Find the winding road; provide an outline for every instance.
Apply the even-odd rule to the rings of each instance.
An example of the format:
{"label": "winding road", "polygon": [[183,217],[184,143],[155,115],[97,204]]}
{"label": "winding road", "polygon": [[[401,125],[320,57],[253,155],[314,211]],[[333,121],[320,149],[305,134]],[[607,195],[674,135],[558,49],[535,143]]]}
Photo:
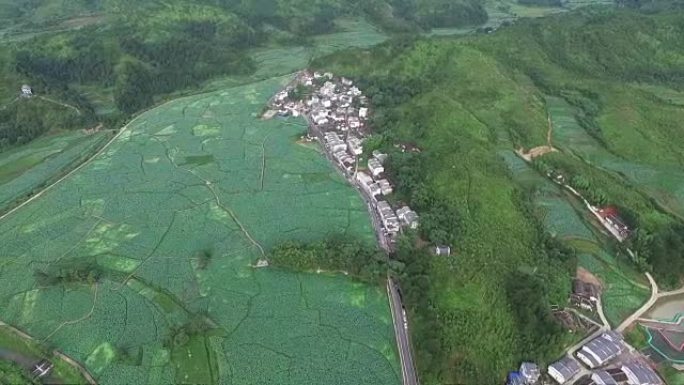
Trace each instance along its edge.
{"label": "winding road", "polygon": [[644,273],[648,279],[651,286],[651,296],[647,302],[629,317],[622,322],[616,329],[617,331],[622,332],[633,323],[637,321],[645,313],[653,306],[658,299],[676,295],[684,294],[684,287],[679,289],[667,292],[660,292],[657,284],[650,273]]}

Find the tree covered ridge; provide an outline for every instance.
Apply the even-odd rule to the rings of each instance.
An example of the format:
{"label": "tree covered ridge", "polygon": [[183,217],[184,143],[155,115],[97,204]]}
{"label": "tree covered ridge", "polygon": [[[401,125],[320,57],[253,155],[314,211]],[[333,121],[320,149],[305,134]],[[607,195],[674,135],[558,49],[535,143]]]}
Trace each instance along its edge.
{"label": "tree covered ridge", "polygon": [[[499,153],[521,147],[528,148],[546,144],[548,126],[547,95],[562,98],[575,108],[581,127],[614,154],[620,146],[605,129],[605,114],[619,102],[631,107],[643,99],[617,99],[614,95],[642,95],[628,92],[634,81],[681,89],[681,68],[683,14],[645,14],[627,10],[594,10],[520,22],[489,35],[459,39],[435,39],[395,40],[371,50],[340,53],[318,61],[313,65],[356,78],[373,102],[374,145],[390,152],[387,171],[396,187],[397,198],[430,213],[431,207],[447,219],[443,222],[422,215],[420,242],[404,242],[395,257],[405,266],[401,278],[411,317],[422,383],[496,383],[523,360],[534,360],[543,364],[556,359],[568,337],[550,317],[551,305],[565,305],[576,266],[575,251],[562,240],[545,235],[529,202],[531,194],[513,182]],[[662,211],[622,179],[586,164],[581,174],[601,188],[592,195],[605,202],[622,204],[624,215],[661,240],[662,247],[638,247],[660,282],[680,281],[684,275],[680,261],[684,259],[684,250],[674,234],[680,221]],[[433,243],[448,242],[452,247],[452,257],[430,257],[422,241]],[[668,135],[669,122],[652,121],[653,129]],[[422,150],[418,153],[395,149],[394,143],[404,143]],[[564,156],[572,164],[584,164],[580,158]],[[652,242],[652,238],[639,236],[632,241]]]}
{"label": "tree covered ridge", "polygon": [[[77,107],[86,112],[84,120],[63,127],[81,127],[103,117],[98,115],[91,101],[82,97],[82,87],[91,87],[113,95],[116,109],[104,118],[107,125],[115,127],[121,124],[127,117],[152,105],[163,95],[198,86],[209,79],[229,75],[243,76],[255,72],[256,66],[249,53],[250,48],[271,45],[307,45],[315,35],[335,32],[337,19],[341,17],[367,17],[387,29],[409,31],[432,27],[483,23],[487,14],[477,0],[450,1],[438,0],[322,0],[314,2],[298,0],[181,0],[165,1],[99,0],[79,0],[64,7],[53,0],[0,3],[0,18],[19,23],[25,28],[38,28],[65,22],[71,17],[95,17],[94,22],[85,22],[80,28],[35,36],[19,43],[9,43],[5,54],[0,56],[0,76],[9,79],[21,79],[31,85],[38,93],[56,95],[71,101]],[[20,117],[2,114],[0,137],[5,146],[29,141],[46,130],[40,129],[23,130]],[[17,93],[16,86],[7,91]]]}

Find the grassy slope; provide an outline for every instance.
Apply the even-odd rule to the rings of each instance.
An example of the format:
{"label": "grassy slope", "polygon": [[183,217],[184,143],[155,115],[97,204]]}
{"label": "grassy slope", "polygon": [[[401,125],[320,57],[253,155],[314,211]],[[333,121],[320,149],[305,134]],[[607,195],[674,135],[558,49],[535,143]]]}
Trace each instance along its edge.
{"label": "grassy slope", "polygon": [[[410,124],[420,124],[423,134],[417,142],[427,160],[426,181],[439,197],[461,211],[462,230],[453,257],[433,260],[430,273],[429,298],[439,318],[451,323],[449,328],[440,329],[440,344],[445,356],[436,364],[417,333],[414,339],[419,346],[418,361],[424,383],[493,383],[502,378],[506,370],[517,365],[518,360],[533,358],[518,348],[518,325],[504,289],[510,272],[538,270],[540,275],[551,281],[553,302],[562,301],[562,293],[570,277],[553,271],[561,270],[549,261],[540,249],[539,238],[534,220],[520,204],[518,190],[496,152],[503,146],[511,147],[507,128],[514,127],[516,140],[530,143],[542,139],[546,125],[541,101],[531,91],[528,84],[519,84],[509,78],[495,61],[475,49],[457,43],[421,43],[397,56],[381,68],[372,63],[386,59],[392,53],[359,53],[357,57],[342,59],[330,67],[339,72],[359,76],[372,72],[380,76],[390,73],[401,76],[429,77],[431,72],[437,71],[438,84],[395,109],[401,117],[392,131],[399,139],[414,140],[416,135]],[[533,357],[545,360],[560,352],[561,346],[555,346],[547,357]],[[536,111],[538,116],[530,122],[529,117]],[[490,108],[493,100],[498,108]]]}
{"label": "grassy slope", "polygon": [[[438,364],[430,366],[429,348],[420,342],[420,325],[416,335],[419,363],[426,383],[494,383],[526,356],[509,343],[520,325],[515,324],[501,287],[504,276],[527,266],[548,270],[545,259],[537,254],[538,235],[534,222],[514,199],[516,184],[509,179],[495,151],[521,146],[528,148],[546,143],[548,96],[582,92],[598,105],[596,112],[583,109],[569,115],[592,113],[606,144],[594,140],[590,145],[617,159],[654,167],[671,165],[681,157],[679,148],[672,148],[679,138],[674,122],[683,110],[670,100],[680,94],[666,86],[677,87],[682,83],[677,69],[684,51],[677,41],[683,37],[681,16],[663,15],[644,16],[621,11],[613,12],[577,13],[562,19],[528,21],[487,36],[459,40],[443,39],[419,42],[394,51],[386,46],[375,50],[339,55],[323,65],[336,71],[356,77],[393,76],[401,80],[421,79],[424,89],[392,109],[401,116],[390,130],[394,139],[417,140],[430,167],[424,171],[430,188],[461,211],[462,230],[455,247],[457,255],[449,260],[433,260],[429,291],[430,304],[441,319],[464,319],[458,326],[440,330],[441,350],[448,353]],[[619,173],[596,167],[569,152],[553,155],[560,162],[573,163],[602,184],[610,202],[617,202],[636,212],[644,226],[656,227],[674,220],[656,206]],[[618,320],[644,296],[640,289],[632,294],[616,285],[616,301],[623,295],[625,303],[609,305],[612,319]],[[644,96],[644,92],[631,92],[649,83],[664,99]],[[645,131],[653,135],[639,135]]]}

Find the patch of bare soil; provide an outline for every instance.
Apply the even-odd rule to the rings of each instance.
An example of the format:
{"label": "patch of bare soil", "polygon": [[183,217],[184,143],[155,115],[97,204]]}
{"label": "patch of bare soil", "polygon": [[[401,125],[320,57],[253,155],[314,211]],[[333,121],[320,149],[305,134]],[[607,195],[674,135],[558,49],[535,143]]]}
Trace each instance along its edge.
{"label": "patch of bare soil", "polygon": [[602,284],[600,280],[594,275],[589,271],[582,267],[578,267],[576,273],[576,278],[584,282],[590,283],[597,286],[598,287],[602,287]]}

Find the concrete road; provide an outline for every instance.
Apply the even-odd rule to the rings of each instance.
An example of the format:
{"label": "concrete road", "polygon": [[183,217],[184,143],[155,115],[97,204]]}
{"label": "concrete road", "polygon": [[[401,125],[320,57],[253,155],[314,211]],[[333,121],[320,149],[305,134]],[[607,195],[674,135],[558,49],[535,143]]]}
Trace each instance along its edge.
{"label": "concrete road", "polygon": [[418,385],[418,380],[413,362],[411,347],[407,327],[405,327],[407,321],[404,317],[403,307],[398,288],[392,279],[388,278],[387,288],[390,299],[390,304],[397,344],[402,369],[403,385]]}
{"label": "concrete road", "polygon": [[642,317],[644,313],[650,310],[657,301],[659,299],[676,295],[684,294],[684,287],[679,289],[667,292],[660,292],[657,284],[650,273],[646,272],[645,274],[648,279],[651,286],[651,295],[648,301],[634,313],[626,319],[623,322],[617,329],[618,331],[622,332],[632,324]]}

